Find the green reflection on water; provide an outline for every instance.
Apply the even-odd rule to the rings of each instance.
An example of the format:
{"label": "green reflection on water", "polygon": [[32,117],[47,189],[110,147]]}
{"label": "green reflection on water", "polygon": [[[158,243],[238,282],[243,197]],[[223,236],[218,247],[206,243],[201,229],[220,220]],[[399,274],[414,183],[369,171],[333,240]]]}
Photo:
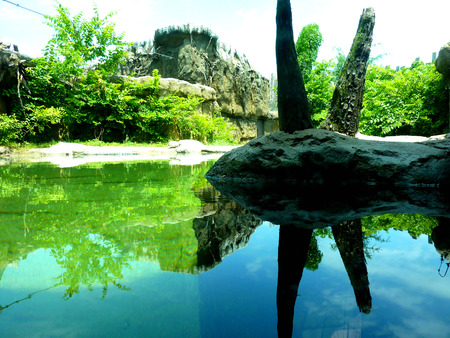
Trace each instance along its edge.
{"label": "green reflection on water", "polygon": [[203,176],[212,163],[205,163],[194,166],[171,166],[168,161],[153,161],[149,162],[93,164],[63,169],[44,164],[22,164],[0,167],[0,281],[5,267],[10,264],[15,264],[40,248],[48,249],[60,268],[52,283],[55,287],[62,284],[65,288],[65,297],[69,298],[79,291],[80,286],[87,286],[91,291],[94,285],[103,285],[105,295],[110,284],[126,290],[127,286],[117,283],[123,276],[124,270],[129,268],[132,260],[158,262],[162,270],[181,272],[195,272],[198,244],[192,224],[201,207],[201,201],[195,195],[194,188],[207,184]]}

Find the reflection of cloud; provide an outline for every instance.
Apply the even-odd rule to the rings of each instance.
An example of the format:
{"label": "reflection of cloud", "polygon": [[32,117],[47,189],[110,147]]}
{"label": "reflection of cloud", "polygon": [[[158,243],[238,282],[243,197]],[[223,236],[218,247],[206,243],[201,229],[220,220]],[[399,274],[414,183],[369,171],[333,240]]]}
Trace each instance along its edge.
{"label": "reflection of cloud", "polygon": [[389,325],[391,329],[396,337],[407,337],[411,338],[416,337],[438,337],[436,338],[444,337],[446,332],[448,333],[449,328],[446,319],[447,314],[442,314],[445,319],[439,320],[434,319],[436,318],[424,318],[416,317],[412,320],[404,319],[402,322],[404,326],[393,325]]}
{"label": "reflection of cloud", "polygon": [[405,290],[402,286],[396,286],[388,285],[384,286],[378,285],[372,285],[373,292],[372,293],[373,295],[378,297],[387,299],[392,302],[403,308],[413,311],[416,309],[420,313],[420,306],[425,302],[425,297],[421,294],[416,293],[412,294],[409,290]]}
{"label": "reflection of cloud", "polygon": [[439,265],[439,258],[436,254],[433,246],[427,243],[427,236],[421,236],[417,240],[413,240],[407,233],[393,232],[389,232],[392,237],[391,243],[386,244],[390,248],[384,248],[379,252],[373,255],[373,259],[368,261],[369,278],[375,277],[382,278],[385,285],[400,284],[403,290],[409,289],[413,292],[422,292],[442,298],[450,299],[450,294],[448,291],[448,285],[444,283],[437,273],[437,269]]}

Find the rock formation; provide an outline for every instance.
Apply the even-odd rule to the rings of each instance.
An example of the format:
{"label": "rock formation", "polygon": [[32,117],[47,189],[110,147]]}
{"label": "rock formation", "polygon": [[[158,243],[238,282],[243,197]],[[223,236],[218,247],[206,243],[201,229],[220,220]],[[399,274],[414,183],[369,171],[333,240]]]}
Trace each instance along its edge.
{"label": "rock formation", "polygon": [[[217,103],[222,115],[229,118],[238,128],[238,137],[242,140],[246,140],[256,137],[258,129],[269,131],[274,131],[273,117],[269,113],[270,84],[268,80],[255,71],[245,58],[230,50],[220,43],[217,36],[205,29],[192,29],[188,26],[183,27],[162,29],[156,31],[151,52],[139,52],[135,49],[135,54],[127,60],[121,69],[122,75],[131,75],[138,77],[151,75],[153,70],[157,69],[163,78],[173,78],[186,81],[193,84],[200,84],[212,87],[216,91]],[[268,121],[267,126],[263,127],[266,120]]]}
{"label": "rock formation", "polygon": [[261,218],[276,223],[279,216],[273,215],[283,213],[282,225],[302,222],[304,227],[318,227],[334,225],[342,221],[363,217],[372,214],[381,214],[389,212],[419,213],[437,216],[443,216],[449,213],[448,196],[444,198],[438,192],[445,193],[450,181],[450,138],[445,138],[417,143],[362,140],[325,130],[308,129],[290,134],[279,131],[256,139],[223,155],[205,176],[221,192]]}
{"label": "rock formation", "polygon": [[10,107],[11,102],[7,96],[3,95],[4,90],[12,89],[17,90],[18,96],[20,100],[20,87],[24,81],[23,76],[26,66],[30,64],[31,58],[18,52],[18,48],[15,44],[11,50],[11,46],[0,42],[0,114],[6,114]]}

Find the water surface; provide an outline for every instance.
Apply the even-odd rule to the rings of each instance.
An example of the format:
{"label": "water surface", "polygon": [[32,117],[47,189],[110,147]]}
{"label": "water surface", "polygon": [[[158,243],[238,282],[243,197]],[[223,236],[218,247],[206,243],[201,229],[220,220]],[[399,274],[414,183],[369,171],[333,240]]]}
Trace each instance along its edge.
{"label": "water surface", "polygon": [[[0,167],[0,337],[276,337],[278,317],[277,304],[277,288],[280,278],[278,267],[280,226],[260,220],[217,192],[203,177],[213,162],[192,166],[170,165],[168,161],[88,164],[72,168],[59,168],[50,164],[18,164]],[[339,337],[343,336],[384,337],[450,337],[447,311],[450,301],[450,276],[440,277],[441,255],[436,249],[431,236],[442,220],[420,215],[384,215],[364,218],[359,222],[367,282],[355,283],[355,279],[364,277],[364,268],[349,273],[340,249],[357,247],[348,235],[337,247],[334,232],[329,228],[312,230],[303,269],[300,257],[289,258],[287,265],[293,273],[303,271],[297,293],[292,320],[294,337]],[[441,268],[442,276],[446,270],[445,260]],[[363,296],[354,296],[358,287]]]}

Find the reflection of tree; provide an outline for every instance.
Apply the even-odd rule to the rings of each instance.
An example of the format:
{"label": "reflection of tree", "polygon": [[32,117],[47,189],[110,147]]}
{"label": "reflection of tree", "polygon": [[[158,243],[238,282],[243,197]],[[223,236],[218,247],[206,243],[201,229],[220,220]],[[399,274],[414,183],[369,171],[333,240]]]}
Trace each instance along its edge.
{"label": "reflection of tree", "polygon": [[[278,257],[278,283],[277,287],[278,333],[279,337],[292,337],[295,302],[297,298],[299,285],[304,269],[308,264],[311,270],[316,270],[323,254],[318,250],[317,241],[313,234],[313,230],[301,228],[294,225],[280,225],[280,231]],[[371,312],[371,299],[368,276],[365,260],[362,228],[360,219],[341,223],[332,228],[332,233],[344,264],[355,294],[357,304],[361,312],[367,313]],[[316,235],[329,235],[326,231],[314,231]]]}
{"label": "reflection of tree", "polygon": [[58,247],[52,250],[52,254],[55,258],[57,263],[64,269],[64,272],[56,278],[56,285],[67,286],[64,297],[68,299],[78,292],[81,285],[85,286],[92,292],[94,284],[99,284],[103,286],[103,298],[106,296],[107,290],[110,283],[123,290],[128,290],[116,281],[123,278],[123,268],[129,268],[128,262],[131,257],[123,254],[114,243],[103,241],[93,236],[78,237],[77,241],[65,246]]}
{"label": "reflection of tree", "polygon": [[316,236],[314,236],[314,231],[312,237],[311,235],[311,240],[309,248],[307,255],[307,259],[305,264],[305,268],[309,270],[313,271],[317,270],[323,256],[323,253],[319,250],[318,243]]}
{"label": "reflection of tree", "polygon": [[[196,265],[197,242],[191,220],[199,213],[201,202],[191,189],[209,167],[209,163],[193,166],[170,166],[169,161],[154,161],[150,162],[91,164],[74,168],[61,169],[45,164],[23,164],[0,167],[0,229],[4,235],[0,244],[0,268],[5,266],[40,248],[50,249],[53,256],[64,271],[55,281],[56,285],[66,286],[66,299],[79,292],[81,285],[92,289],[96,284],[103,285],[105,296],[109,283],[125,290],[117,281],[122,278],[124,269],[128,267],[130,259],[145,260],[159,262],[162,270],[192,272]],[[22,231],[25,218],[28,232]]]}
{"label": "reflection of tree", "polygon": [[313,230],[300,228],[290,225],[280,225],[278,256],[278,274],[277,297],[278,323],[277,328],[279,337],[292,337],[294,309],[298,291],[298,287],[300,282],[308,255],[308,251],[310,247],[312,234]]}
{"label": "reflection of tree", "polygon": [[365,313],[370,313],[372,305],[371,297],[370,293],[368,275],[364,253],[363,238],[361,220],[357,220],[344,222],[331,228],[342,259],[351,282],[359,309]]}
{"label": "reflection of tree", "polygon": [[367,236],[374,234],[382,230],[386,231],[392,228],[397,230],[406,231],[414,238],[418,238],[421,234],[431,235],[432,230],[437,224],[437,219],[434,217],[418,214],[385,214],[383,215],[373,215],[362,218],[362,223],[364,234]]}

